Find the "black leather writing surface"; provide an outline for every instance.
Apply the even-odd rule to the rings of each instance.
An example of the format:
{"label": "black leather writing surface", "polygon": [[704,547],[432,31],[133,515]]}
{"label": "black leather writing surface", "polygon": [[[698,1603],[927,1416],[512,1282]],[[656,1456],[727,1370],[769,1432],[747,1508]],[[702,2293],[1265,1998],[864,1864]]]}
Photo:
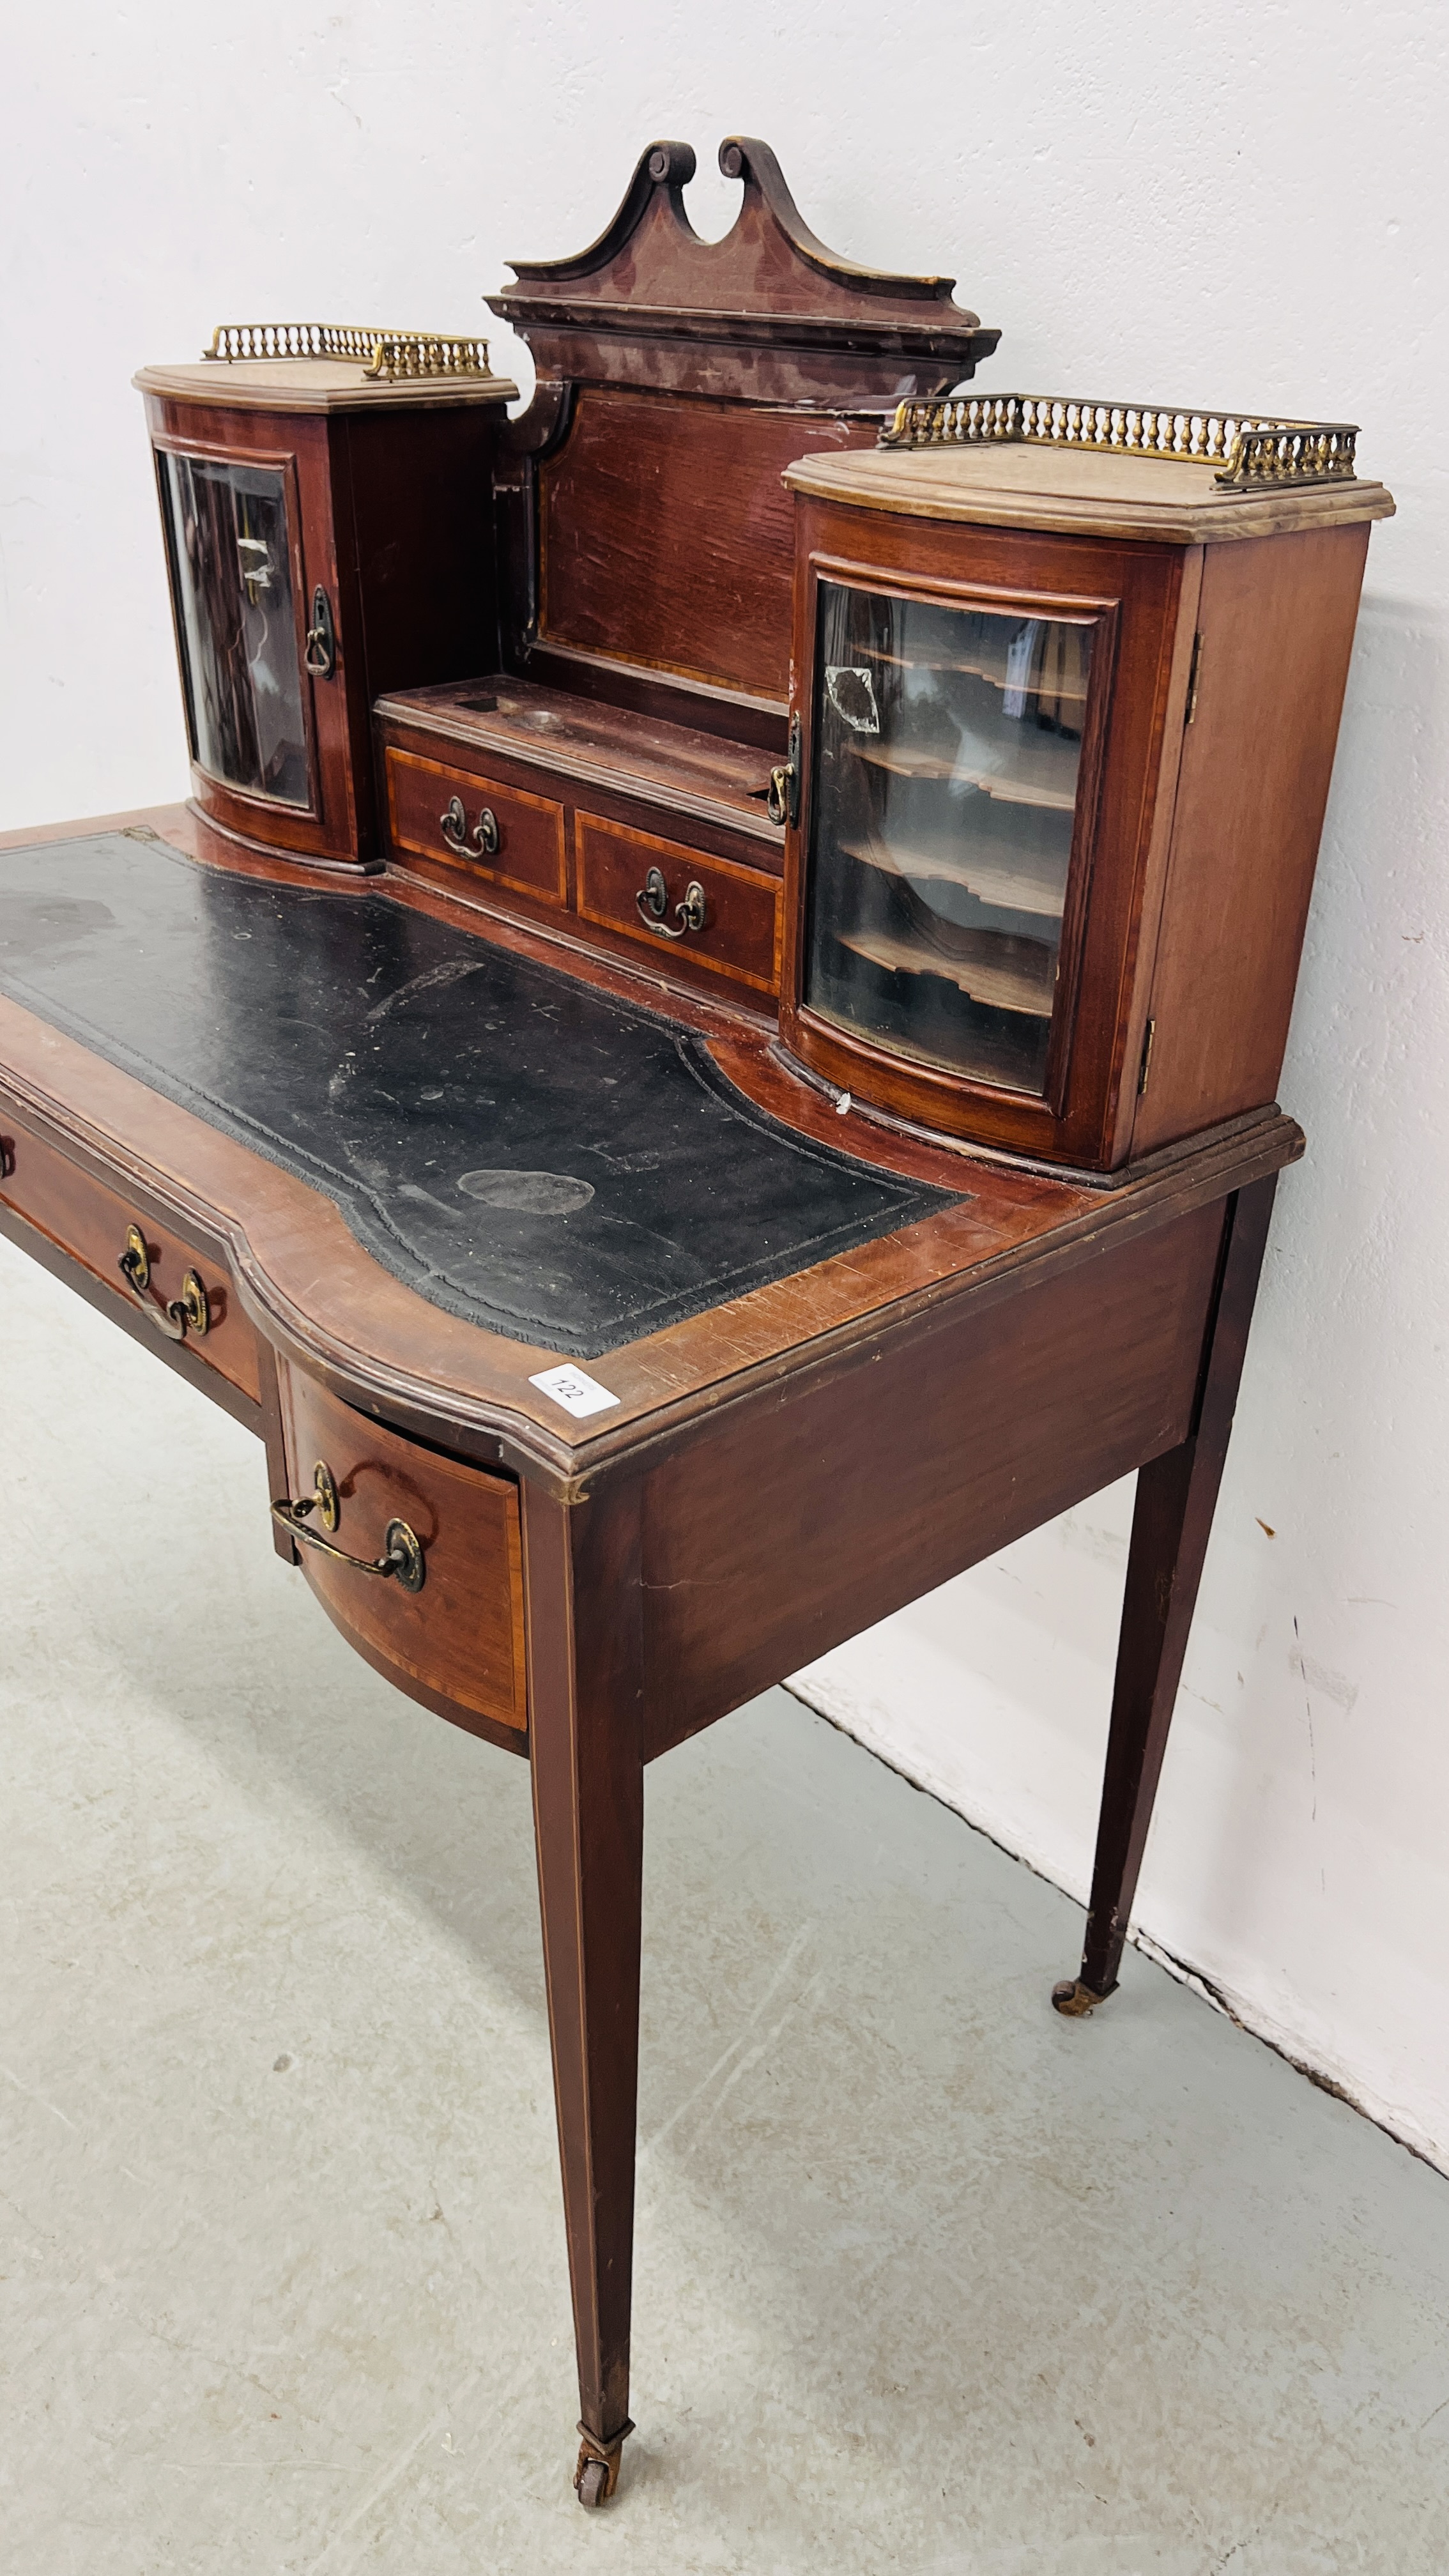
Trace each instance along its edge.
{"label": "black leather writing surface", "polygon": [[951,1203],[950,1195],[896,1179],[796,1136],[745,1100],[721,1075],[692,1031],[401,905],[380,891],[320,892],[203,869],[152,837],[112,832],[0,854],[0,989],[82,1044],[326,1193],[376,1259],[422,1295],[460,1318],[584,1360],[885,1234]]}

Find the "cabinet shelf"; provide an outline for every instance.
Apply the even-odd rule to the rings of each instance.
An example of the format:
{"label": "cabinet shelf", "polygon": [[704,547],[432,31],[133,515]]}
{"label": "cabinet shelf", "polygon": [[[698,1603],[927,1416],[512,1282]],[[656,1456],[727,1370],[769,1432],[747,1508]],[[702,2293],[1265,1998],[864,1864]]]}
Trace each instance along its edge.
{"label": "cabinet shelf", "polygon": [[1049,698],[1063,704],[1086,706],[1086,689],[1053,684],[1043,680],[1024,684],[1009,677],[1003,668],[993,668],[981,657],[893,653],[881,648],[865,647],[868,658],[890,667],[905,670],[920,670],[972,677],[998,689],[1023,688],[1025,695]]}
{"label": "cabinet shelf", "polygon": [[[999,954],[1005,943],[999,933],[962,933],[960,952],[947,955],[886,931],[865,929],[837,934],[843,946],[885,971],[936,977],[953,985],[971,1001],[1040,1019],[1050,1019],[1054,1002],[1055,962],[1053,951],[1040,947],[1040,964],[1017,955],[1008,959]],[[1010,943],[1018,951],[1038,944],[1018,941]]]}
{"label": "cabinet shelf", "polygon": [[1036,776],[1025,770],[1015,773],[972,768],[960,755],[909,749],[892,743],[867,744],[855,739],[850,746],[863,763],[910,780],[943,781],[974,787],[998,802],[1035,806],[1046,810],[1072,812],[1076,801],[1077,748],[1074,744],[1058,766],[1071,769],[1070,783],[1062,783],[1042,774],[1047,765],[1037,753]]}
{"label": "cabinet shelf", "polygon": [[987,846],[956,855],[924,850],[894,842],[888,845],[841,841],[842,853],[885,874],[920,881],[939,881],[957,885],[982,902],[998,908],[1060,921],[1064,913],[1069,854],[1065,849],[1058,859],[1021,853],[1009,845]]}

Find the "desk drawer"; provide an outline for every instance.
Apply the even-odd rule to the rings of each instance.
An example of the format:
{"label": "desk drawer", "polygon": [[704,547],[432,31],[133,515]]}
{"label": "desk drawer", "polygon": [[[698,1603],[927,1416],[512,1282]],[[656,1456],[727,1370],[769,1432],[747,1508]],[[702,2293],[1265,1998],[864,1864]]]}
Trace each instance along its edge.
{"label": "desk drawer", "polygon": [[466,1712],[521,1731],[527,1726],[520,1517],[517,1487],[509,1479],[444,1458],[357,1413],[297,1369],[281,1365],[279,1389],[290,1498],[300,1501],[316,1495],[318,1463],[326,1466],[338,1507],[329,1527],[316,1503],[301,1526],[351,1557],[371,1562],[385,1556],[390,1524],[404,1523],[422,1550],[423,1582],[417,1590],[338,1561],[302,1538],[297,1551],[309,1581],[334,1622],[376,1667],[428,1704],[446,1703],[445,1714]]}
{"label": "desk drawer", "polygon": [[[178,1342],[254,1402],[259,1401],[258,1358],[254,1331],[219,1264],[169,1227],[157,1225],[129,1200],[0,1112],[4,1170],[0,1180],[0,1202],[38,1229],[111,1290],[121,1304],[135,1312],[144,1307],[160,1338],[167,1322],[174,1328],[164,1337]],[[140,1296],[127,1287],[119,1267],[133,1225],[146,1245],[145,1284]],[[190,1273],[204,1290],[204,1305],[194,1300],[184,1335],[166,1309],[181,1306]]]}
{"label": "desk drawer", "polygon": [[501,783],[463,766],[436,762],[388,744],[385,754],[388,817],[393,850],[455,867],[467,875],[561,906],[567,898],[564,806]]}
{"label": "desk drawer", "polygon": [[[703,856],[694,850],[580,812],[576,817],[577,904],[580,917],[634,938],[678,964],[702,967],[769,995],[778,993],[781,885],[777,879],[733,861]],[[688,918],[689,890],[693,885],[703,895],[702,918]]]}

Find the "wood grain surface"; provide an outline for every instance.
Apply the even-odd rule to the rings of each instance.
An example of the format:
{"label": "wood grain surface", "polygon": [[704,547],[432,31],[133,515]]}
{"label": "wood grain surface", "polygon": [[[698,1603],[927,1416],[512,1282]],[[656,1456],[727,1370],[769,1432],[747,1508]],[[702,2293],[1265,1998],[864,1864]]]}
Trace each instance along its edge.
{"label": "wood grain surface", "polygon": [[1196,626],[1200,635],[1193,720],[1185,730],[1172,842],[1147,1006],[1155,1025],[1150,1083],[1135,1107],[1132,1148],[1139,1153],[1274,1096],[1285,1051],[1352,648],[1369,528],[1362,524],[1206,550]]}
{"label": "wood grain surface", "polygon": [[602,2444],[614,2441],[628,2425],[644,1809],[639,1496],[630,1485],[603,1501],[564,1506],[525,1486],[524,1531],[535,1836],[582,2423]]}
{"label": "wood grain surface", "polygon": [[563,448],[539,469],[540,643],[578,648],[634,666],[780,700],[788,694],[791,620],[792,507],[780,478],[791,459],[820,448],[842,451],[874,437],[870,426],[733,403],[680,402],[655,391],[589,388],[580,397],[572,430]]}
{"label": "wood grain surface", "polygon": [[650,1756],[1182,1439],[1191,1420],[1222,1226],[1221,1203],[1200,1208],[1143,1239],[1101,1246],[1085,1264],[1033,1283],[1018,1275],[1011,1297],[991,1306],[965,1304],[879,1332],[868,1352],[812,1362],[804,1353],[787,1381],[711,1416],[654,1469],[647,1486],[644,1560]]}

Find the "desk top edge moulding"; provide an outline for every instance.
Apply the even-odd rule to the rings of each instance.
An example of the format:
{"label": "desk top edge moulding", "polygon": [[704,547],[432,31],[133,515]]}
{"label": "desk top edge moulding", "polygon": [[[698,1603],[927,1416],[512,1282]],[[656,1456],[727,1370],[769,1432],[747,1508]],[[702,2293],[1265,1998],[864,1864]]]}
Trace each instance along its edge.
{"label": "desk top edge moulding", "polygon": [[315,323],[221,324],[198,360],[142,369],[193,774],[190,804],[0,836],[0,1230],[259,1438],[272,1543],[360,1656],[431,1711],[530,1764],[581,2417],[574,2487],[589,2507],[613,2495],[627,2432],[645,1763],[1124,1473],[1139,1480],[1082,1969],[1052,1999],[1079,2021],[1113,1993],[1229,1434],[1276,1179],[1304,1145],[1276,1098],[1371,526],[1394,503],[1356,470],[1356,429],[1266,414],[968,391],[997,340],[939,276],[886,276],[829,252],[807,227],[766,144],[728,137],[719,167],[743,186],[735,226],[711,244],[688,223],[689,146],[650,144],[610,225],[575,258],[523,263],[490,303],[530,344],[539,382],[521,418],[477,334]]}

